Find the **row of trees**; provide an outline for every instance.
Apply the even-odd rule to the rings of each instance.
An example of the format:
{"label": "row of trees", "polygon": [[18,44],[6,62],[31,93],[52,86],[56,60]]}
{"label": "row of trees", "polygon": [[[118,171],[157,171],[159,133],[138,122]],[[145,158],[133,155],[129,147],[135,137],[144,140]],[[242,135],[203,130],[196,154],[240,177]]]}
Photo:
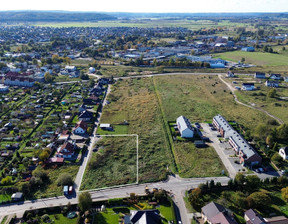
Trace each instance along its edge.
{"label": "row of trees", "polygon": [[272,200],[268,193],[265,193],[265,191],[259,191],[260,187],[274,187],[275,190],[282,188],[282,197],[288,202],[288,187],[286,187],[288,184],[288,178],[283,176],[270,179],[268,178],[262,181],[258,176],[254,175],[250,175],[246,176],[242,173],[238,173],[234,179],[229,180],[227,187],[222,187],[220,182],[215,184],[213,180],[208,183],[199,185],[198,187],[192,190],[189,194],[188,200],[195,209],[199,210],[207,203],[205,199],[211,192],[222,192],[220,197],[224,198],[231,203],[235,204],[235,206],[242,209],[255,208],[270,207]]}

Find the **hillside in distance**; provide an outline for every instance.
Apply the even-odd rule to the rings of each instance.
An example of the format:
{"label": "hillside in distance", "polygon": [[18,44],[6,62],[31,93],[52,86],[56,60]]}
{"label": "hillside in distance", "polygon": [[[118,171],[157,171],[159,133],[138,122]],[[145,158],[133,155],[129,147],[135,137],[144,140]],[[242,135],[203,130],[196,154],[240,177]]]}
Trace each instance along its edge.
{"label": "hillside in distance", "polygon": [[86,12],[72,12],[58,11],[60,12],[54,11],[0,11],[0,21],[3,22],[94,22],[104,20],[113,20],[117,19],[116,17],[102,13]]}

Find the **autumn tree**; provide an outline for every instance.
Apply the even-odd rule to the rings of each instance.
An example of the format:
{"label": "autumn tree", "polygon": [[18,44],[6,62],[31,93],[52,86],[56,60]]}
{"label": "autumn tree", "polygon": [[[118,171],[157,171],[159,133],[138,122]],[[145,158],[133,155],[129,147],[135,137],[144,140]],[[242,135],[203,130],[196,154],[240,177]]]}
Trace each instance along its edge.
{"label": "autumn tree", "polygon": [[271,203],[271,199],[266,193],[262,192],[255,192],[251,194],[247,197],[247,203],[250,209],[251,208],[255,208],[257,209],[265,207],[269,207]]}
{"label": "autumn tree", "polygon": [[92,201],[91,194],[88,192],[85,192],[81,193],[78,197],[78,205],[81,211],[84,212],[90,209],[92,205]]}
{"label": "autumn tree", "polygon": [[282,188],[281,191],[282,198],[287,202],[288,202],[288,187],[284,188]]}

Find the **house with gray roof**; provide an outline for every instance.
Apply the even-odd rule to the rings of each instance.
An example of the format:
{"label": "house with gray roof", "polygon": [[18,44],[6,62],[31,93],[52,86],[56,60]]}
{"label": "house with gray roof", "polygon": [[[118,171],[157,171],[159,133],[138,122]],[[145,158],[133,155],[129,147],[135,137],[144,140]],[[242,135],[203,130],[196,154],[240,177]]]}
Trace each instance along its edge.
{"label": "house with gray roof", "polygon": [[202,207],[201,211],[202,217],[204,222],[206,222],[210,224],[237,224],[237,223],[228,210],[223,206],[219,204],[214,202],[211,202],[203,207]]}
{"label": "house with gray roof", "polygon": [[219,114],[213,118],[213,126],[218,130],[222,137],[223,137],[229,140],[229,143],[239,157],[241,165],[242,164],[249,163],[252,165],[258,164],[262,162],[262,158],[259,155],[247,142],[244,138],[244,137],[239,134],[228,122],[226,119]]}
{"label": "house with gray roof", "polygon": [[256,212],[252,209],[248,209],[250,210],[245,211],[244,216],[244,218],[246,222],[246,224],[264,224],[266,223],[263,218],[262,216],[261,216]]}
{"label": "house with gray roof", "polygon": [[186,117],[182,116],[181,116],[179,117],[178,117],[176,121],[178,129],[181,135],[181,137],[186,138],[193,138],[194,134],[194,130],[190,122]]}

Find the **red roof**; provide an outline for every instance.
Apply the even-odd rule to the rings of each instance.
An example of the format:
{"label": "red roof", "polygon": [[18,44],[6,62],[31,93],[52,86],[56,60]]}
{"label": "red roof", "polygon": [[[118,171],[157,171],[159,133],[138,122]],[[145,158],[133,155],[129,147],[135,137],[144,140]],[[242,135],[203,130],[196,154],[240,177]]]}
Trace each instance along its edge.
{"label": "red roof", "polygon": [[63,163],[64,162],[64,158],[57,157],[53,157],[49,159],[49,162],[52,163]]}

